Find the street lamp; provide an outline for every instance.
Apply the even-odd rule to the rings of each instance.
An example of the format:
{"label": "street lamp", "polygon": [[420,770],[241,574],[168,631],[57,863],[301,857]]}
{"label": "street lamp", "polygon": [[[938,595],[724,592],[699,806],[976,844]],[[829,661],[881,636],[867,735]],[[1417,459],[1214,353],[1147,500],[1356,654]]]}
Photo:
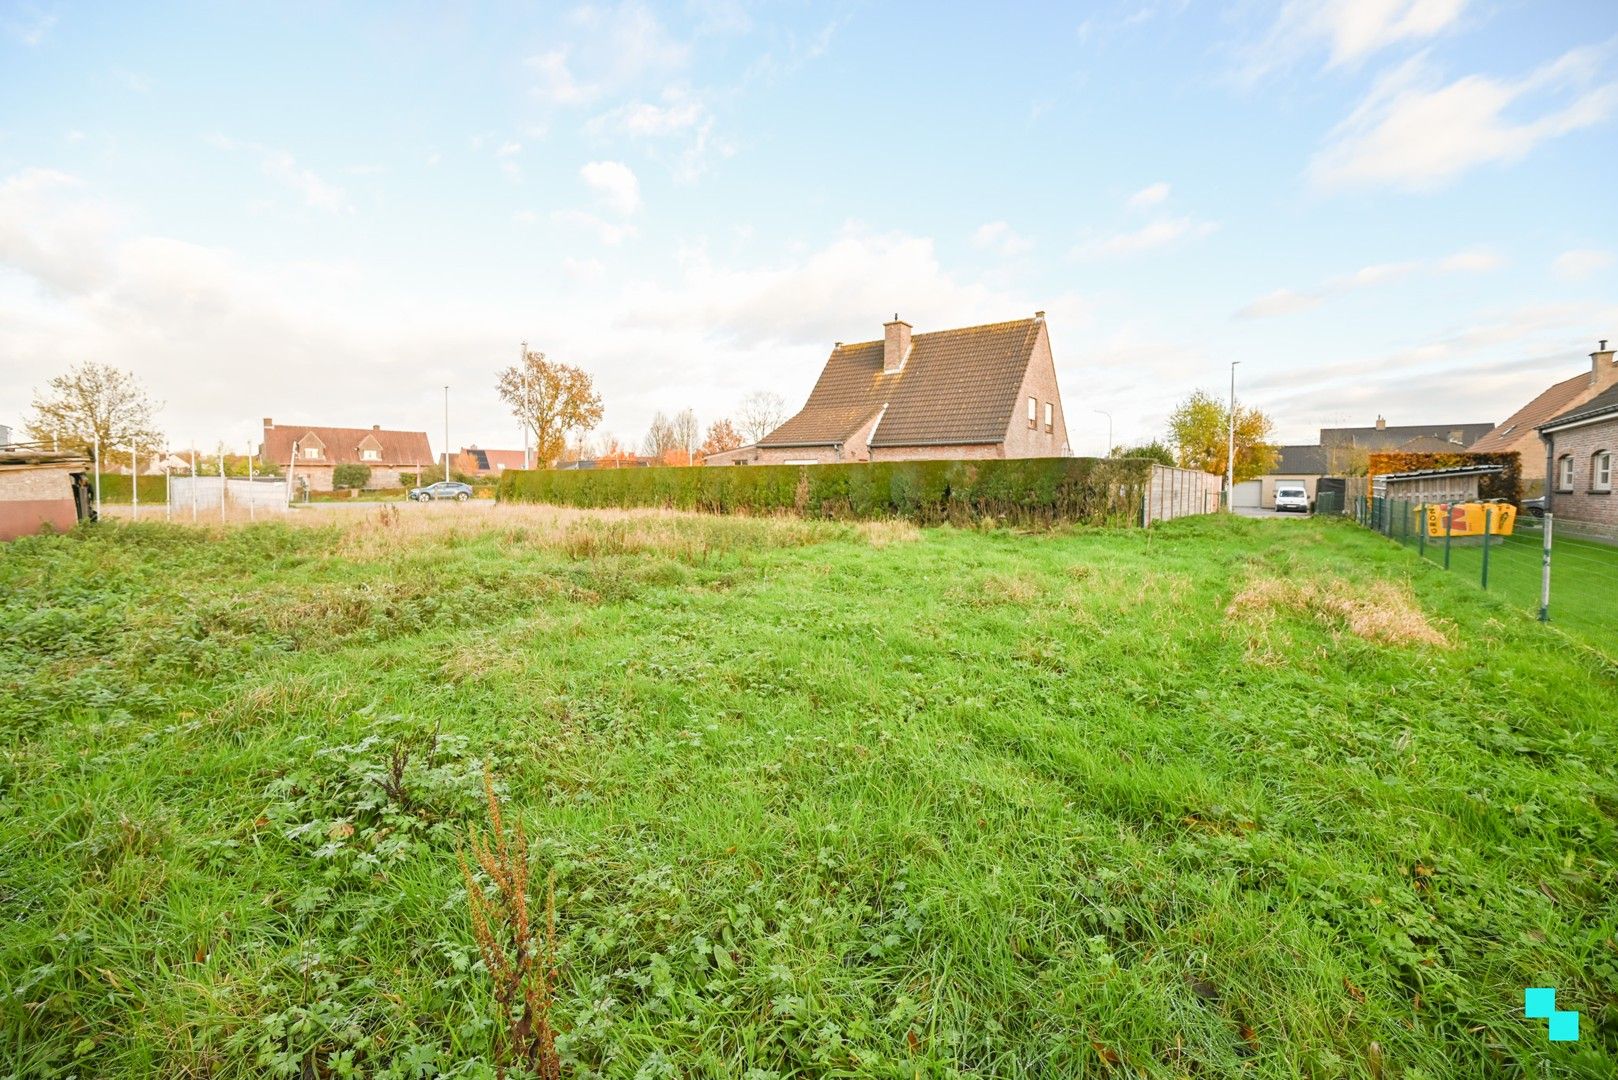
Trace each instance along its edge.
{"label": "street lamp", "polygon": [[1235,368],[1241,361],[1231,361],[1230,390],[1230,398],[1228,424],[1226,504],[1227,511],[1233,512],[1234,486],[1235,415]]}
{"label": "street lamp", "polygon": [[1113,422],[1111,413],[1105,410],[1095,409],[1090,410],[1094,413],[1106,416],[1108,420],[1108,437],[1106,451],[1103,456],[1110,456],[1113,448]]}
{"label": "street lamp", "polygon": [[444,385],[444,479],[447,483],[450,478],[449,422],[449,385]]}

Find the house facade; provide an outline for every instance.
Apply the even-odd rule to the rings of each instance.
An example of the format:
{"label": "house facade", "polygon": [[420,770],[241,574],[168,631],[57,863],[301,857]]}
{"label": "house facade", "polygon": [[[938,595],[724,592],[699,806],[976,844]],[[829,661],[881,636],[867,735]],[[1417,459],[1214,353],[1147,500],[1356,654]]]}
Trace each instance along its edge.
{"label": "house facade", "polygon": [[756,444],[710,457],[709,464],[807,464],[873,461],[1053,457],[1071,453],[1044,312],[1031,318],[913,335],[911,324],[897,318],[885,324],[882,339],[853,344],[836,343],[804,407]]}
{"label": "house facade", "polygon": [[282,468],[295,487],[306,483],[311,491],[331,491],[334,467],[347,463],[363,464],[372,471],[366,488],[401,487],[399,473],[434,469],[435,463],[425,432],[387,430],[380,427],[358,428],[275,424],[272,418],[264,418],[260,456]]}
{"label": "house facade", "polygon": [[1580,405],[1567,410],[1538,427],[1545,449],[1542,465],[1551,479],[1546,491],[1547,509],[1559,519],[1587,523],[1618,534],[1618,504],[1613,493],[1614,459],[1618,454],[1618,385],[1614,385]]}
{"label": "house facade", "polygon": [[1471,449],[1481,452],[1517,451],[1520,455],[1525,492],[1536,493],[1542,490],[1554,495],[1547,483],[1547,456],[1540,437],[1540,428],[1587,403],[1618,383],[1618,367],[1614,363],[1614,352],[1603,339],[1590,355],[1589,370],[1550,386],[1477,442]]}

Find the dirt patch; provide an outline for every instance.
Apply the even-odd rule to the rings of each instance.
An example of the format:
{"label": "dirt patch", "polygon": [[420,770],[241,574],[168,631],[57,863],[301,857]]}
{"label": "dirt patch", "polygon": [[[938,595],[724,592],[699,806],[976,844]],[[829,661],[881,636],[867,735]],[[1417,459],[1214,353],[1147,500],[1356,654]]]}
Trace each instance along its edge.
{"label": "dirt patch", "polygon": [[1321,581],[1266,577],[1253,579],[1229,604],[1225,614],[1233,620],[1267,624],[1277,613],[1286,612],[1307,615],[1333,628],[1344,628],[1364,640],[1391,645],[1428,645],[1441,648],[1451,647],[1448,638],[1428,620],[1408,586],[1379,580],[1361,586],[1340,578]]}

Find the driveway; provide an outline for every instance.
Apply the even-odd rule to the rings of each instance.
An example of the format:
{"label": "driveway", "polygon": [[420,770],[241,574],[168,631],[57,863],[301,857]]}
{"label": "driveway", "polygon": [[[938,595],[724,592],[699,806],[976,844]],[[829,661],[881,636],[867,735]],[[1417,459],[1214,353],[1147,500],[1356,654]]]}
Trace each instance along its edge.
{"label": "driveway", "polygon": [[1235,507],[1236,515],[1247,517],[1266,518],[1306,519],[1313,515],[1306,513],[1301,514],[1293,512],[1282,513],[1274,510],[1255,507]]}

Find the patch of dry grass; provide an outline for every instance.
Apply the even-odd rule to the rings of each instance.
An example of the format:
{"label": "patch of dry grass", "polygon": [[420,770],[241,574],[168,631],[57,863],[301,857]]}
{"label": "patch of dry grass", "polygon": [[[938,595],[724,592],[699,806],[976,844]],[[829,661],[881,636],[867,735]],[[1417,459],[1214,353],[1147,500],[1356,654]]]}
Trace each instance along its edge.
{"label": "patch of dry grass", "polygon": [[1232,600],[1226,609],[1227,618],[1268,626],[1279,611],[1307,615],[1332,628],[1343,628],[1366,641],[1394,645],[1425,645],[1448,649],[1452,643],[1425,615],[1408,586],[1379,578],[1359,585],[1340,578],[1298,580],[1269,576],[1252,579]]}

